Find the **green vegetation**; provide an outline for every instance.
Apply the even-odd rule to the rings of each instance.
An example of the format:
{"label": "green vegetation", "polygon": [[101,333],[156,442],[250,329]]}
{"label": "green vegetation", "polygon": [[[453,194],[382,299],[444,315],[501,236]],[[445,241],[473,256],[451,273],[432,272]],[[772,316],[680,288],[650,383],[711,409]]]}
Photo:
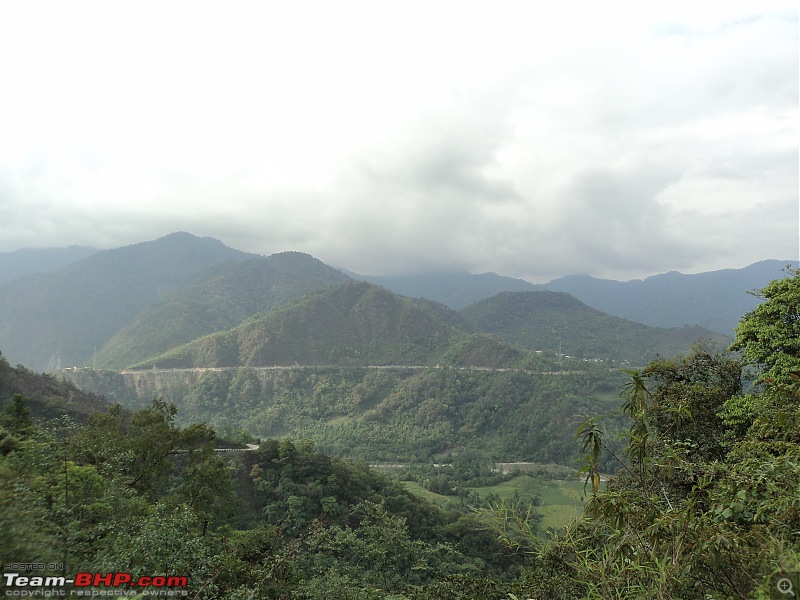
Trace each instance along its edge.
{"label": "green vegetation", "polygon": [[4,356],[0,355],[0,411],[17,396],[26,397],[27,405],[34,419],[41,421],[67,416],[76,421],[85,422],[90,414],[108,409],[110,405],[102,396],[83,391],[68,381],[44,374],[37,374],[21,366],[11,367]]}
{"label": "green vegetation", "polygon": [[583,482],[575,479],[550,479],[521,475],[502,483],[486,487],[476,488],[475,492],[482,498],[489,498],[512,499],[516,496],[520,498],[523,502],[536,500],[536,512],[541,515],[541,520],[539,525],[540,535],[548,531],[555,532],[565,527],[583,513],[585,501],[585,491]]}
{"label": "green vegetation", "polygon": [[[142,407],[151,397],[164,395],[177,405],[183,423],[206,421],[216,428],[243,429],[263,438],[287,436],[311,439],[324,452],[371,462],[448,462],[447,455],[456,455],[466,449],[484,451],[492,461],[534,461],[575,466],[580,456],[572,435],[583,413],[612,413],[618,404],[618,391],[625,382],[624,374],[594,365],[567,362],[583,370],[568,374],[552,374],[558,363],[554,357],[543,357],[535,373],[520,369],[497,371],[448,367],[416,369],[335,368],[271,369],[241,368],[198,372],[142,371],[123,375],[80,370],[70,373],[78,385],[106,394],[132,408]],[[622,417],[609,417],[619,432],[625,426]]]}
{"label": "green vegetation", "polygon": [[293,304],[250,319],[234,329],[205,337],[175,349],[142,364],[146,368],[154,364],[167,368],[293,365],[430,365],[442,360],[451,351],[454,340],[466,335],[441,322],[409,300],[395,295],[379,287],[360,282],[350,282],[329,289]]}
{"label": "green vegetation", "polygon": [[[194,598],[663,598],[767,598],[774,594],[775,576],[800,571],[800,271],[763,289],[764,303],[743,317],[734,345],[740,356],[699,344],[686,355],[659,359],[626,374],[627,386],[612,371],[590,364],[567,375],[553,372],[557,357],[534,356],[490,338],[454,332],[431,317],[429,330],[455,336],[440,348],[455,361],[421,368],[328,367],[273,369],[235,368],[191,374],[133,373],[140,392],[148,378],[182,399],[180,407],[158,398],[128,415],[119,406],[90,414],[83,423],[35,409],[60,384],[68,395],[75,389],[0,361],[0,559],[9,562],[64,562],[64,571],[128,571],[136,575],[186,575]],[[351,305],[346,319],[366,356],[434,357],[440,346],[425,347],[421,330],[411,327],[416,308],[369,286],[354,285],[322,292],[304,303],[343,294],[351,303],[327,303],[331,313]],[[500,457],[569,464],[569,443],[584,456],[583,481],[548,486],[534,475],[493,473],[488,467]],[[452,499],[442,507],[409,493],[403,484],[365,466],[326,454],[329,448],[340,454],[377,461],[420,462],[434,458],[452,467],[410,467],[404,477],[427,493]],[[214,452],[217,424],[232,432],[270,433],[257,450],[226,454]],[[568,505],[578,492],[587,500],[584,513],[559,530],[547,532],[547,523],[564,522]],[[503,349],[522,359],[515,368],[490,362]],[[390,347],[369,332],[397,333],[406,342]],[[612,388],[623,391],[621,413],[610,411]],[[248,356],[256,356],[264,340],[252,340]],[[331,354],[307,340],[303,350]],[[742,373],[754,380],[745,392]],[[465,356],[479,365],[462,367]],[[286,429],[302,435],[272,435]],[[222,344],[217,359],[231,349]]]}
{"label": "green vegetation", "polygon": [[360,465],[348,463],[317,452],[310,441],[267,440],[255,451],[223,456],[213,452],[215,432],[205,425],[176,426],[175,407],[158,400],[127,418],[118,408],[92,415],[84,425],[59,420],[46,430],[34,424],[22,395],[16,395],[0,419],[0,531],[3,541],[0,557],[5,563],[64,563],[63,571],[128,571],[135,576],[164,574],[188,577],[193,598],[259,598],[381,597],[388,593],[419,589],[450,576],[489,577],[509,580],[525,559],[511,552],[466,511],[444,512],[406,492],[401,485]]}

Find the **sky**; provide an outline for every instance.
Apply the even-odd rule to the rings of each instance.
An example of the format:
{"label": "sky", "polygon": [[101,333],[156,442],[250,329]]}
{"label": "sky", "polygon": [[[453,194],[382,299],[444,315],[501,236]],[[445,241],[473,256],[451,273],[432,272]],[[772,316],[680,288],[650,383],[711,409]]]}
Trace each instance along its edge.
{"label": "sky", "polygon": [[578,273],[625,280],[673,270],[689,273],[744,266],[763,259],[799,259],[798,7],[796,1],[622,2],[387,1],[285,2],[33,2],[0,3],[0,251],[76,244],[108,248],[154,239],[178,230],[217,238],[232,247],[264,255],[293,249],[365,275],[447,271],[494,272],[536,282]]}

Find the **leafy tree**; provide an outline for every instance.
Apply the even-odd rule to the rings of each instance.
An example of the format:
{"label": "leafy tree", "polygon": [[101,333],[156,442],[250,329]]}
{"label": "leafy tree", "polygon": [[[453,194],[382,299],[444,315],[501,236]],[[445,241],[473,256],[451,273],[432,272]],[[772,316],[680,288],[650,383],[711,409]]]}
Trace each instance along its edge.
{"label": "leafy tree", "polygon": [[792,374],[800,375],[800,270],[787,269],[789,276],[772,282],[755,295],[767,300],[743,317],[736,329],[736,340],[732,346],[733,350],[741,350],[745,359],[760,368],[760,372],[757,381],[761,383],[776,380],[784,380]]}

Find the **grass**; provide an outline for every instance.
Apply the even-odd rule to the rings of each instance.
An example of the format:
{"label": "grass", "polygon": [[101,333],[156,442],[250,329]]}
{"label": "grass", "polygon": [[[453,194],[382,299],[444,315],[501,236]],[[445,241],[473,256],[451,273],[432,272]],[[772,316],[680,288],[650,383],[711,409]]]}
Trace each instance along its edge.
{"label": "grass", "polygon": [[[538,496],[543,502],[536,510],[543,515],[541,526],[542,532],[549,529],[557,530],[565,526],[572,520],[582,514],[584,509],[584,482],[576,479],[558,480],[521,475],[510,480],[493,486],[473,488],[482,498],[494,493],[502,498],[510,498],[517,492],[523,501]],[[415,482],[401,481],[406,490],[439,506],[458,501],[457,497],[450,497],[430,492]]]}
{"label": "grass", "polygon": [[494,494],[504,498],[513,496],[516,491],[523,500],[537,496],[542,500],[542,505],[536,508],[543,516],[541,526],[543,530],[552,529],[556,530],[563,527],[573,519],[581,515],[584,509],[584,483],[578,479],[556,480],[522,475],[494,486],[475,488],[476,492],[483,497]]}
{"label": "grass", "polygon": [[417,483],[412,481],[401,481],[401,483],[406,490],[436,505],[441,506],[445,505],[450,502],[457,501],[457,497],[450,497],[434,493],[426,489]]}

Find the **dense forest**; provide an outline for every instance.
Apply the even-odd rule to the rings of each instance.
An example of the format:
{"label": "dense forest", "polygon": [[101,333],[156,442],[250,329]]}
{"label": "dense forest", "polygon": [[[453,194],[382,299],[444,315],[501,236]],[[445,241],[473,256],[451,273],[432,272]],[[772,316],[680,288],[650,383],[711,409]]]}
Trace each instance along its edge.
{"label": "dense forest", "polygon": [[[107,371],[77,370],[69,373],[70,379],[82,388],[98,391],[130,407],[140,408],[158,396],[168,397],[179,409],[178,423],[206,422],[224,432],[246,431],[259,438],[287,436],[312,439],[320,450],[340,456],[372,462],[450,462],[448,456],[471,448],[496,461],[535,461],[574,465],[579,456],[573,434],[579,415],[612,413],[626,374],[599,365],[565,362],[575,371],[558,371],[565,363],[544,357],[535,373],[520,369],[483,370],[462,368],[369,368],[315,367],[286,369],[230,368],[184,372],[150,370],[121,374]],[[620,430],[623,418],[616,418],[614,430]]]}
{"label": "dense forest", "polygon": [[[537,526],[536,505],[502,501],[481,502],[467,495],[443,509],[407,492],[395,479],[320,451],[311,441],[295,438],[263,439],[257,449],[218,453],[224,445],[211,424],[179,420],[179,410],[168,398],[158,398],[133,412],[100,406],[83,419],[39,413],[40,391],[56,388],[30,383],[30,376],[0,360],[3,408],[0,424],[0,550],[4,564],[39,564],[55,566],[21,575],[73,577],[77,572],[125,572],[134,577],[187,577],[173,592],[196,598],[773,598],[780,579],[796,582],[800,558],[800,271],[763,288],[763,303],[742,318],[730,352],[698,344],[687,355],[653,360],[642,369],[627,371],[616,416],[587,415],[573,429],[573,441],[583,457],[586,497],[585,514],[559,531],[543,535]],[[513,373],[495,383],[476,378],[457,389],[451,403],[456,410],[462,394],[491,395],[492,385],[523,385]],[[433,371],[413,383],[422,387],[459,373]],[[387,423],[402,399],[400,394],[385,407]],[[603,481],[611,463],[617,464],[617,475]],[[470,477],[470,461],[461,461],[464,479]],[[335,395],[319,395],[334,403],[323,410],[336,410]],[[386,431],[385,439],[406,434],[399,429]],[[6,577],[2,585],[15,588],[15,580]],[[181,410],[200,410],[189,402]],[[520,423],[531,415],[512,415]],[[612,439],[621,426],[624,437]]]}

